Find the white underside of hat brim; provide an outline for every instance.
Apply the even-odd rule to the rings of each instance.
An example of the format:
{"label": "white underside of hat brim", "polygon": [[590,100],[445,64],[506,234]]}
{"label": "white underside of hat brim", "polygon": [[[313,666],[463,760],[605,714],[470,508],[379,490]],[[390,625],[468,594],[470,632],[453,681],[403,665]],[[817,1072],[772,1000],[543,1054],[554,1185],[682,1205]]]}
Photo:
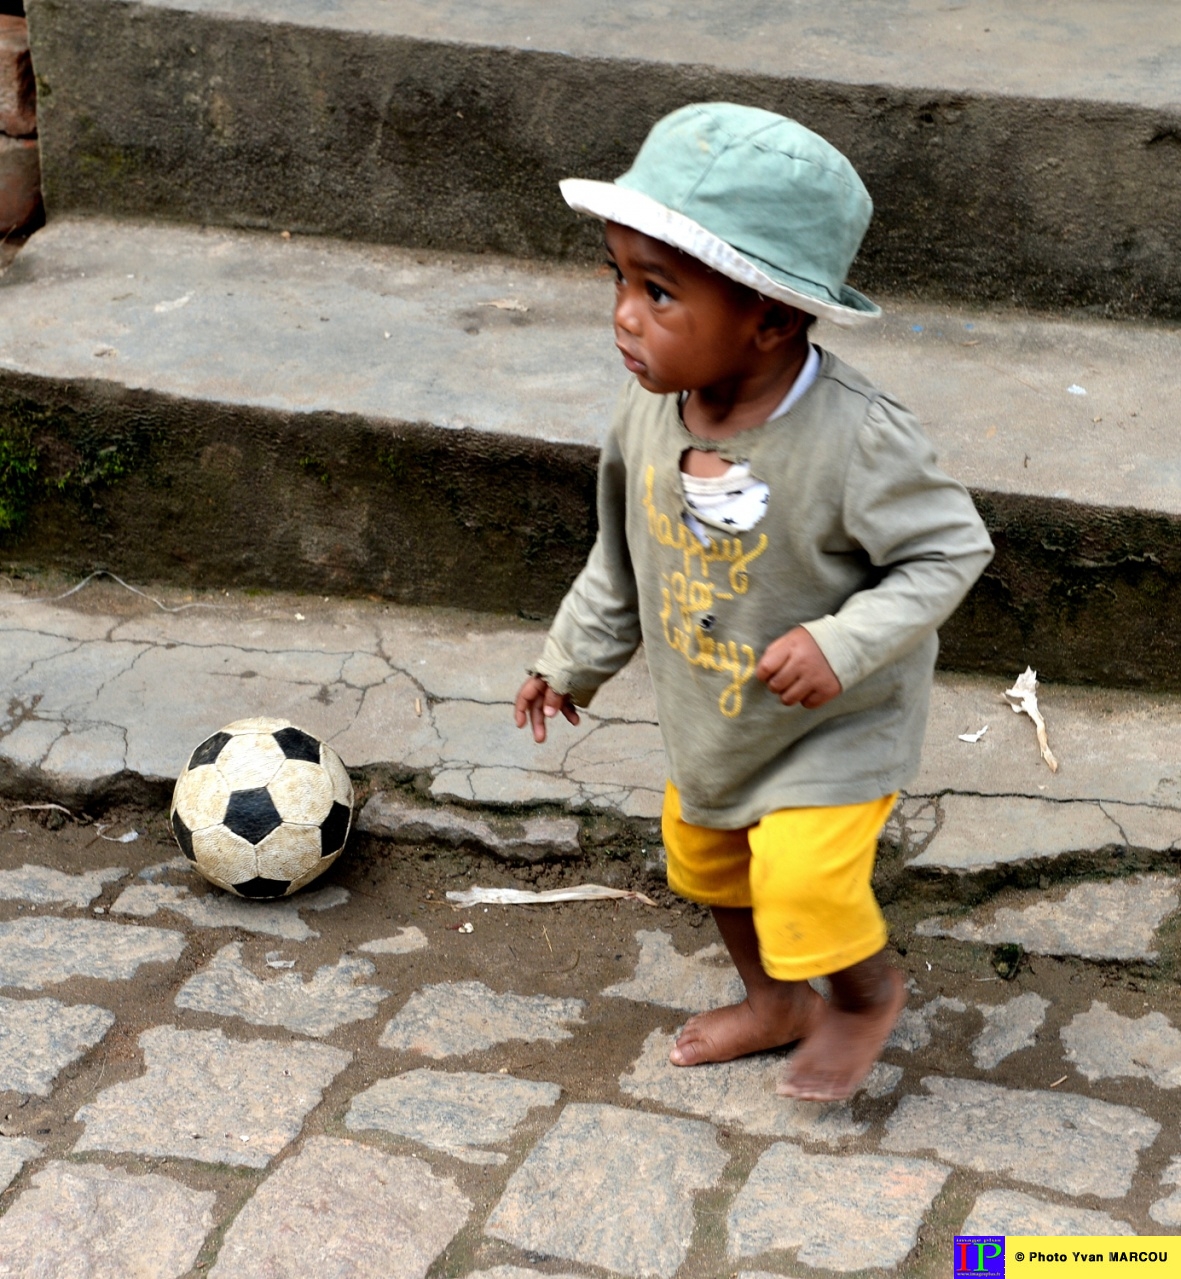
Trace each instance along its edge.
{"label": "white underside of hat brim", "polygon": [[775,280],[726,242],[692,219],[669,208],[641,192],[612,183],[582,179],[566,179],[558,183],[564,199],[574,210],[632,228],[681,250],[722,274],[761,293],[841,326],[850,327],[881,318],[880,308],[864,311],[827,301],[796,290]]}

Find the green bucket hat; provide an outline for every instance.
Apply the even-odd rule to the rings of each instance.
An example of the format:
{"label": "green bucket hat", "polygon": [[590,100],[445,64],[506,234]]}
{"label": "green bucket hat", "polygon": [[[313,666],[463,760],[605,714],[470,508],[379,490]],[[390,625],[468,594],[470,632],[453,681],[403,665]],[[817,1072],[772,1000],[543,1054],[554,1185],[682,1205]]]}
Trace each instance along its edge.
{"label": "green bucket hat", "polygon": [[684,251],[719,272],[763,294],[844,326],[879,318],[880,308],[844,282],[872,215],[872,200],[849,160],[826,141],[797,122],[768,111],[727,102],[687,105],[660,120],[651,130],[631,168],[613,183],[571,178],[559,183],[564,199],[575,210],[625,225]]}

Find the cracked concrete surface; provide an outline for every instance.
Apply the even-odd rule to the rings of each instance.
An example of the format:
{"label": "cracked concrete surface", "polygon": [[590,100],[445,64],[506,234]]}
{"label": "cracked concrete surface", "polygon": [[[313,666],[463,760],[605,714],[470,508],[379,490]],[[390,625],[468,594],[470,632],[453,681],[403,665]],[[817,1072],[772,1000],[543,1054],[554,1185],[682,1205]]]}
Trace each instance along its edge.
{"label": "cracked concrete surface", "polygon": [[664,780],[663,756],[642,657],[615,681],[581,725],[539,747],[511,724],[511,700],[541,637],[538,628],[452,614],[431,614],[358,603],[299,602],[299,608],[253,607],[243,598],[179,614],[104,615],[10,594],[0,596],[0,668],[7,672],[0,702],[0,769],[68,793],[84,792],[125,772],[154,780],[175,778],[193,746],[228,721],[254,714],[286,714],[333,745],[351,768],[385,765],[429,775],[433,794],[508,805],[554,799],[575,808],[614,808],[638,817],[657,814]]}
{"label": "cracked concrete surface", "polygon": [[[176,776],[193,746],[226,722],[252,714],[285,715],[331,743],[352,769],[383,769],[417,777],[432,797],[501,806],[553,803],[573,812],[600,811],[647,819],[658,817],[666,767],[643,653],[601,691],[578,728],[559,722],[541,747],[512,723],[511,704],[526,666],[540,648],[544,629],[532,623],[447,610],[410,610],[370,601],[220,593],[166,602],[187,611],[167,613],[109,583],[94,583],[67,601],[0,592],[0,787],[82,798],[128,774],[161,784]],[[1001,680],[944,674],[937,679],[920,774],[886,830],[917,870],[963,873],[1105,847],[1170,852],[1181,846],[1181,697],[1043,685],[1039,697],[1062,768],[1052,775],[1040,760],[1031,722],[1008,711]],[[985,722],[991,731],[974,745],[958,739]]]}

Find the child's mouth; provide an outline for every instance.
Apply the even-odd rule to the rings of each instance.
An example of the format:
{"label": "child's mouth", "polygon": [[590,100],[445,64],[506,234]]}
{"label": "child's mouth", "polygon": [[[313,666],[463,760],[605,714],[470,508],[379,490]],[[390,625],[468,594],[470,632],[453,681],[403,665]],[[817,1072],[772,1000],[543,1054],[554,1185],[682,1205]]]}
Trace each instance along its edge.
{"label": "child's mouth", "polygon": [[630,373],[637,374],[642,373],[646,371],[647,367],[646,363],[636,358],[621,346],[616,346],[620,352],[625,366]]}

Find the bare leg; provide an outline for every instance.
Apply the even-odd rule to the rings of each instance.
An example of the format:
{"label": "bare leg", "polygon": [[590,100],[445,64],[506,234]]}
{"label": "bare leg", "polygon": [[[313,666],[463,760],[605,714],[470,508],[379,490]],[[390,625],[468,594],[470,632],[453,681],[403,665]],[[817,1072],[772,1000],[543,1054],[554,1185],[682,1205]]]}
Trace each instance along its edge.
{"label": "bare leg", "polygon": [[713,908],[712,914],[731,957],[748,991],[743,1002],[693,1016],[685,1025],[668,1057],[674,1065],[684,1066],[723,1061],[794,1042],[810,1034],[821,1018],[823,1001],[805,981],[787,982],[774,980],[762,969],[751,909]]}
{"label": "bare leg", "polygon": [[866,960],[831,976],[832,996],[815,1030],[786,1065],[777,1091],[781,1094],[805,1100],[834,1101],[850,1097],[872,1069],[907,999],[902,975],[888,964],[882,951]]}

